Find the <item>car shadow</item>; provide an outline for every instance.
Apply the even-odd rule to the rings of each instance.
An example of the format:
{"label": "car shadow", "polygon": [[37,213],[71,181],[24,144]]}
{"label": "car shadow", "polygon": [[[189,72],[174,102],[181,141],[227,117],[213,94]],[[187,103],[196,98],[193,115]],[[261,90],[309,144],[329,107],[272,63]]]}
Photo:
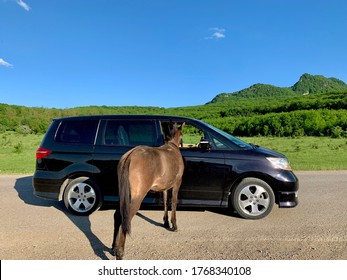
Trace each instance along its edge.
{"label": "car shadow", "polygon": [[27,176],[25,177],[21,177],[16,180],[14,188],[17,192],[20,199],[26,204],[35,206],[46,207],[53,207],[65,214],[74,225],[85,235],[88,240],[93,251],[96,256],[103,260],[108,260],[106,253],[111,253],[111,249],[104,244],[93,232],[91,228],[91,224],[89,216],[76,216],[69,213],[61,201],[56,201],[43,199],[36,197],[33,193],[32,180],[32,176]]}

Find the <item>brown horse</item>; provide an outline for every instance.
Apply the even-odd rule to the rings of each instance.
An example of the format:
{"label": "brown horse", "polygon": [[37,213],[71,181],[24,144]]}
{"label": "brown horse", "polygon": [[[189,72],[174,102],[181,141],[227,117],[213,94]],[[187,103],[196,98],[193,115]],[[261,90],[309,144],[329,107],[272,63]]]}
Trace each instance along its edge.
{"label": "brown horse", "polygon": [[184,167],[184,163],[179,148],[182,138],[182,130],[185,124],[184,122],[179,128],[176,123],[172,125],[171,134],[168,141],[163,145],[159,147],[138,146],[129,151],[122,156],[119,162],[117,172],[120,203],[114,215],[114,233],[112,249],[117,259],[123,259],[126,235],[130,233],[132,219],[139,209],[144,198],[149,191],[163,192],[164,208],[164,226],[169,228],[168,214],[167,191],[172,188],[172,197],[171,216],[172,230],[177,232],[176,215],[176,207],[178,192],[181,184]]}

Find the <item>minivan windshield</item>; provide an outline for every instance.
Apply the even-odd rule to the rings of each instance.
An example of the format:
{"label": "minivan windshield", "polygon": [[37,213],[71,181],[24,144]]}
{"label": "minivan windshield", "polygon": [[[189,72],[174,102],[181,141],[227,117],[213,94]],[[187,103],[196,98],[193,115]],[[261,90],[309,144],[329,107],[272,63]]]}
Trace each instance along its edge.
{"label": "minivan windshield", "polygon": [[204,123],[208,126],[208,127],[219,134],[223,135],[226,138],[232,142],[239,147],[243,149],[252,149],[252,146],[241,140],[219,129],[209,124]]}

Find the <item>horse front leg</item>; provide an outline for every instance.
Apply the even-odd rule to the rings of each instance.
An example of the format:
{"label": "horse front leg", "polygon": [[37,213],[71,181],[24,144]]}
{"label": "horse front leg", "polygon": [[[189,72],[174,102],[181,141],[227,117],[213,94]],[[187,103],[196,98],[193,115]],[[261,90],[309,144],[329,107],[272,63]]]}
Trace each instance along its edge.
{"label": "horse front leg", "polygon": [[176,212],[177,202],[179,186],[178,187],[174,187],[172,190],[172,196],[171,213],[171,220],[172,226],[171,230],[176,232],[178,229],[176,221]]}
{"label": "horse front leg", "polygon": [[170,227],[168,219],[168,192],[166,189],[164,192],[163,190],[163,195],[164,211],[164,217],[163,215],[164,226],[165,228],[169,228]]}

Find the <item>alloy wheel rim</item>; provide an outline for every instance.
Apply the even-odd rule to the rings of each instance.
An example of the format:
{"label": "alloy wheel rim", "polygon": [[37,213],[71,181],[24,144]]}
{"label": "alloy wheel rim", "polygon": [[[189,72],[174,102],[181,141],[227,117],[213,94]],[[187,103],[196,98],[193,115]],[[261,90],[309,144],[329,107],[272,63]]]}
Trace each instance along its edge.
{"label": "alloy wheel rim", "polygon": [[85,183],[78,183],[71,188],[68,194],[68,200],[69,204],[74,211],[83,213],[89,211],[95,205],[96,199],[96,195],[94,189],[89,185]]}
{"label": "alloy wheel rim", "polygon": [[240,193],[239,196],[238,202],[241,209],[245,214],[252,216],[258,216],[264,213],[268,208],[270,204],[270,196],[269,194],[264,187],[257,185],[250,185],[243,188]]}

